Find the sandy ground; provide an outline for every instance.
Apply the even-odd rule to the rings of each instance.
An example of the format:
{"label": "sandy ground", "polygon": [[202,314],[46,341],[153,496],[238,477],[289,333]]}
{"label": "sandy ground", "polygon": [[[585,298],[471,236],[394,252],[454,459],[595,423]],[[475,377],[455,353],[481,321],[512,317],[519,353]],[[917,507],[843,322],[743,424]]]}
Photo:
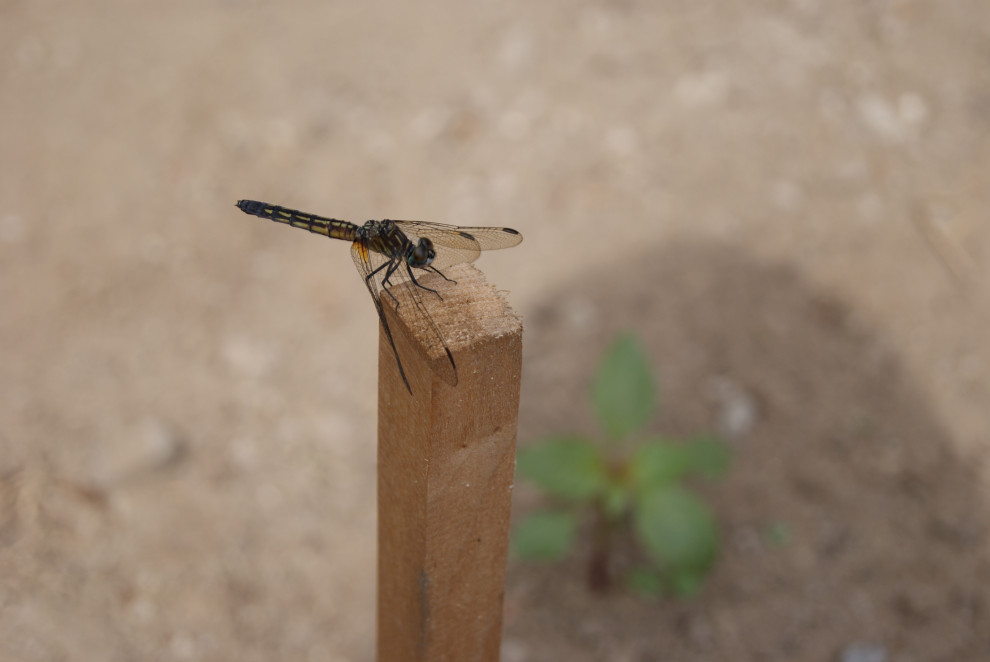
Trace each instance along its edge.
{"label": "sandy ground", "polygon": [[[724,557],[700,596],[688,602],[591,597],[583,587],[581,553],[559,567],[510,564],[503,653],[504,660],[832,660],[858,643],[880,646],[895,661],[990,660],[990,388],[990,185],[990,4],[984,2],[672,2],[289,3],[0,0],[0,621],[0,658],[7,660],[372,660],[374,632],[376,319],[345,246],[244,216],[232,204],[250,197],[352,220],[389,217],[516,227],[524,244],[478,262],[527,321],[519,444],[553,430],[591,430],[585,386],[599,351],[618,329],[639,332],[661,374],[664,409],[656,429],[678,434],[719,427],[728,393],[754,404],[757,418],[734,439],[736,465],[724,483],[704,488],[724,527]],[[776,548],[761,533],[772,523],[786,524],[792,540]],[[519,512],[539,503],[532,491],[519,486]]]}

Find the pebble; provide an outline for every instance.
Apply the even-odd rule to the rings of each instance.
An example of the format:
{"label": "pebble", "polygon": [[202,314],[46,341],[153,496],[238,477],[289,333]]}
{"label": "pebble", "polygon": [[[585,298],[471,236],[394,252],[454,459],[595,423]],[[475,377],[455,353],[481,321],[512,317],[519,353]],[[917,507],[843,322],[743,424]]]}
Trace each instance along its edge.
{"label": "pebble", "polygon": [[857,642],[847,646],[841,653],[838,658],[839,662],[885,662],[889,659],[888,648],[878,644],[861,642]]}
{"label": "pebble", "polygon": [[709,390],[717,405],[717,430],[727,439],[738,439],[750,431],[756,425],[759,415],[756,399],[750,392],[730,377],[722,375],[711,378]]}

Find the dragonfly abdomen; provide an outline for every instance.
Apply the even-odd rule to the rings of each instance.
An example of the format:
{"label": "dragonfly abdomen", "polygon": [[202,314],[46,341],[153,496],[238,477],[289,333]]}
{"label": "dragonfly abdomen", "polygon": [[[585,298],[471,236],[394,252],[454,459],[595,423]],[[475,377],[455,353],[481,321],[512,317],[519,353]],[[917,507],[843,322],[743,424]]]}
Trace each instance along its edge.
{"label": "dragonfly abdomen", "polygon": [[332,238],[350,241],[355,241],[358,226],[349,222],[306,213],[280,206],[252,200],[239,200],[236,206],[244,212],[253,215],[306,230]]}

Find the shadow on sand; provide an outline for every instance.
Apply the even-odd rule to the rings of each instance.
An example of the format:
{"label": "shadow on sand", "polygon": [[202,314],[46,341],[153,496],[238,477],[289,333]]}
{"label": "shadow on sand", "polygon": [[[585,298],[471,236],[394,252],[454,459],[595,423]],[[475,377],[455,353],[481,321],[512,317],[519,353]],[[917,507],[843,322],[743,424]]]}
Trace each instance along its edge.
{"label": "shadow on sand", "polygon": [[[596,432],[588,411],[588,384],[604,345],[619,331],[630,329],[641,338],[660,376],[662,407],[654,429],[674,436],[714,429],[720,405],[712,392],[727,382],[752,398],[759,415],[750,431],[734,441],[735,462],[725,481],[701,488],[718,513],[724,537],[722,557],[700,595],[689,601],[643,601],[619,591],[600,599],[585,589],[583,548],[556,567],[511,562],[506,598],[504,659],[644,660],[832,659],[850,643],[863,641],[885,646],[896,660],[990,660],[990,564],[986,551],[986,504],[980,501],[974,469],[955,453],[951,441],[889,347],[849,308],[813,287],[793,267],[761,263],[724,245],[669,245],[611,269],[588,273],[555,294],[526,320],[524,377],[519,436],[521,447],[542,434],[567,431]],[[791,532],[790,542],[776,547],[766,537],[767,527],[780,522]],[[518,486],[517,515],[539,503],[532,490]]]}

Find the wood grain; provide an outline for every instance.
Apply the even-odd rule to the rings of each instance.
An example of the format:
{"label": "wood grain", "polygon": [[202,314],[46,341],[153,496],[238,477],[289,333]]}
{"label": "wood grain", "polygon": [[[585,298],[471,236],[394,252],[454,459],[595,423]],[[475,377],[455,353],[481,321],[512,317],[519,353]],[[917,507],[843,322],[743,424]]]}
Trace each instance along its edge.
{"label": "wood grain", "polygon": [[423,301],[447,340],[457,365],[458,385],[450,386],[434,375],[430,362],[447,360],[443,355],[428,356],[417,337],[430,331],[392,310],[386,311],[413,393],[405,388],[384,333],[380,333],[379,380],[378,508],[379,520],[377,659],[382,662],[398,662],[431,660],[485,662],[498,660],[514,466],[522,349],[522,323],[476,268],[462,264],[445,272],[457,285],[433,277],[423,284],[437,289],[443,297],[425,296]]}

